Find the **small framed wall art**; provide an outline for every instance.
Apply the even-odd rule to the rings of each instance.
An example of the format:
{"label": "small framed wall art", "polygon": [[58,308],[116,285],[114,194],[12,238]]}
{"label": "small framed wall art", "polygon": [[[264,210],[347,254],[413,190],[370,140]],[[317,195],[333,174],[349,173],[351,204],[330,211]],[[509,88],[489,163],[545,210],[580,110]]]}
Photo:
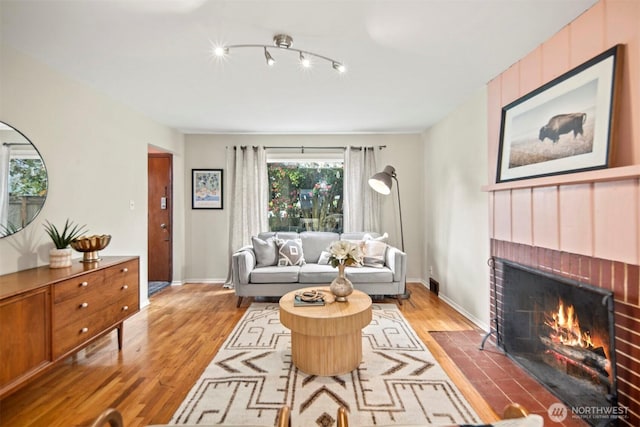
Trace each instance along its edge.
{"label": "small framed wall art", "polygon": [[192,169],[192,209],[223,209],[223,169]]}
{"label": "small framed wall art", "polygon": [[619,86],[621,68],[619,63],[622,58],[622,45],[617,45],[555,79],[503,108],[498,161],[497,182],[501,182],[575,172],[605,168],[609,166],[615,119],[616,90]]}

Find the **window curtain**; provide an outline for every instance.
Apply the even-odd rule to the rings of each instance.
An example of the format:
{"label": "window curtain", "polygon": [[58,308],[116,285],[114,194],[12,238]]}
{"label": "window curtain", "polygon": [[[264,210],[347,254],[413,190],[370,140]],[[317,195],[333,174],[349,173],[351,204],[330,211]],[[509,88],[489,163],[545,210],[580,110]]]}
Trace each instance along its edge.
{"label": "window curtain", "polygon": [[345,150],[344,167],[344,198],[343,211],[345,232],[364,231],[380,232],[381,217],[381,196],[368,186],[368,179],[377,172],[375,147],[355,147],[347,146]]}
{"label": "window curtain", "polygon": [[[9,194],[9,177],[10,155],[10,146],[6,144],[2,144],[0,147],[0,226],[10,228],[8,222]],[[4,229],[0,227],[0,237],[4,235]]]}
{"label": "window curtain", "polygon": [[[229,256],[242,247],[251,243],[250,237],[261,232],[268,231],[267,209],[268,205],[268,179],[265,148],[261,146],[256,147],[246,146],[227,147],[226,169],[230,184],[229,232]],[[231,259],[230,257],[228,274],[226,284],[231,284]]]}

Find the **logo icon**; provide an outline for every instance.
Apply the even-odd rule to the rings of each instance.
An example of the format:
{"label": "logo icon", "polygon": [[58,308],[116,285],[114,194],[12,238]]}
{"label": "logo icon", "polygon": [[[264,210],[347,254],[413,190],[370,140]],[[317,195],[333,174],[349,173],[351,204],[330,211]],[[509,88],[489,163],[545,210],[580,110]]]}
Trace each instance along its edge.
{"label": "logo icon", "polygon": [[550,405],[547,412],[550,420],[558,423],[562,422],[567,418],[568,410],[563,404],[559,403],[555,403]]}

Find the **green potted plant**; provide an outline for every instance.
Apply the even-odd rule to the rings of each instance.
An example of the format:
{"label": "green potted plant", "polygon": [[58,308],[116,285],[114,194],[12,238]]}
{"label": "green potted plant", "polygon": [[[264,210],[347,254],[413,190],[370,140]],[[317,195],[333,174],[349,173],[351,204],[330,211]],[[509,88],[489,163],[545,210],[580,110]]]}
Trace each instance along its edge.
{"label": "green potted plant", "polygon": [[64,227],[60,230],[53,224],[52,224],[47,220],[43,226],[56,247],[50,250],[50,268],[62,268],[71,266],[71,260],[72,250],[69,246],[72,241],[87,231],[86,225],[79,226],[68,219],[65,222]]}

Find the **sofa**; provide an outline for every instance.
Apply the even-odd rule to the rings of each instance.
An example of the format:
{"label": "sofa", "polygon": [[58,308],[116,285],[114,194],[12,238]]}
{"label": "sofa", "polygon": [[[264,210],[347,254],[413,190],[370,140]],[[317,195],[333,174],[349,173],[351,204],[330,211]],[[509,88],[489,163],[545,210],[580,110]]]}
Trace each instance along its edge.
{"label": "sofa", "polygon": [[386,243],[387,235],[373,232],[358,232],[344,233],[304,231],[302,232],[266,232],[252,237],[252,244],[237,250],[232,256],[232,283],[238,297],[237,306],[239,307],[244,297],[280,297],[293,290],[308,287],[327,285],[337,276],[337,268],[332,267],[328,261],[328,249],[332,242],[339,240],[348,240],[359,244],[364,254],[363,265],[345,268],[346,277],[353,283],[354,288],[371,295],[403,295],[405,291],[406,267],[406,253]]}

